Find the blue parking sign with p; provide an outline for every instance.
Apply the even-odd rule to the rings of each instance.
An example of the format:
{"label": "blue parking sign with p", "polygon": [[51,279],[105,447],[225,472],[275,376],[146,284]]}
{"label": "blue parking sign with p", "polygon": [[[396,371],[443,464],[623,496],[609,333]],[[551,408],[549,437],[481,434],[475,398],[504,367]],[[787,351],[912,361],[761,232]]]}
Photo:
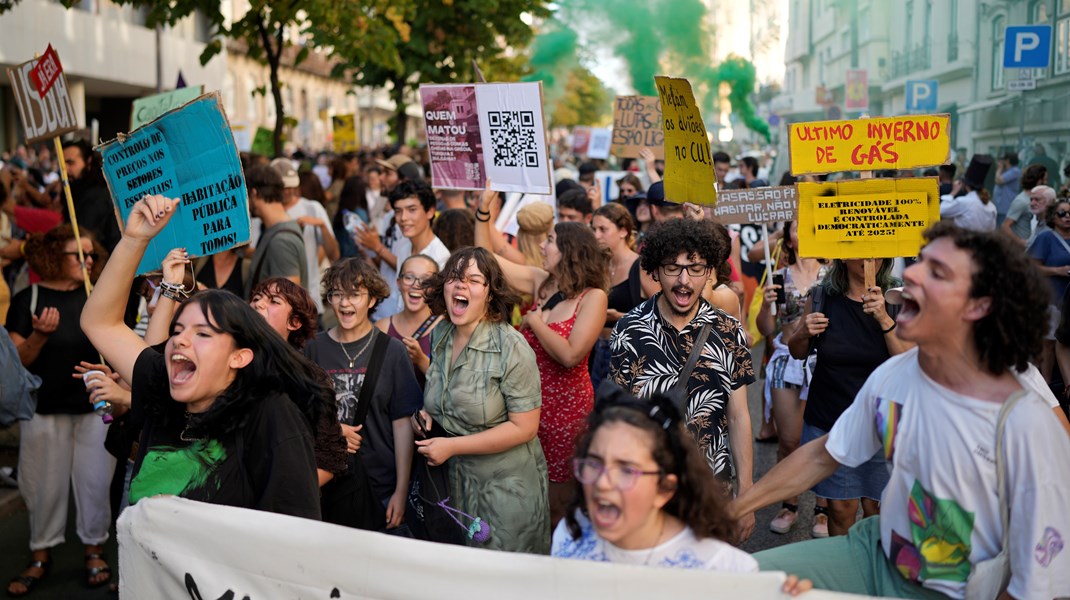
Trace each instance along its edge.
{"label": "blue parking sign with p", "polygon": [[1049,66],[1051,50],[1052,25],[1030,25],[1028,26],[1008,26],[1005,32],[1003,68],[1045,68]]}
{"label": "blue parking sign with p", "polygon": [[905,85],[906,89],[906,108],[907,112],[912,114],[935,113],[937,109],[938,102],[937,98],[938,86],[937,80],[908,80]]}

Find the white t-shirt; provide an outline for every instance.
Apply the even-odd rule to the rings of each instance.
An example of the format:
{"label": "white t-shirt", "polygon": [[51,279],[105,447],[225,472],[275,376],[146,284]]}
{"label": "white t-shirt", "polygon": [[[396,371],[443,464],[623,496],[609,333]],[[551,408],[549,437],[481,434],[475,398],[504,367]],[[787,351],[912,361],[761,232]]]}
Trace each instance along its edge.
{"label": "white t-shirt", "polygon": [[991,231],[996,228],[997,214],[997,209],[994,202],[983,203],[976,192],[972,191],[962,196],[953,199],[950,195],[941,197],[940,214],[942,219],[952,219],[955,225],[968,229],[978,231]]}
{"label": "white t-shirt", "polygon": [[[380,271],[390,287],[390,295],[384,302],[381,308],[375,310],[374,315],[375,320],[394,315],[404,309],[397,285],[398,270],[381,261]],[[431,257],[438,264],[439,269],[443,269],[451,253],[441,240],[435,236],[429,244],[418,253]],[[399,237],[391,247],[391,251],[397,259],[396,265],[399,269],[404,261],[413,254],[411,239],[404,237]]]}
{"label": "white t-shirt", "polygon": [[[305,245],[308,280],[308,286],[307,290],[313,299],[319,313],[323,313],[321,282],[321,271],[318,256],[318,247],[324,243],[320,228],[310,225],[305,225],[302,230]],[[286,211],[294,221],[301,217],[315,217],[320,219],[327,225],[328,235],[333,236],[331,225],[331,220],[322,204],[312,200],[302,198]],[[259,240],[262,227],[260,218],[252,218],[250,224],[251,232],[250,245],[255,248]]]}
{"label": "white t-shirt", "polygon": [[[862,464],[877,451],[883,450],[893,470],[881,499],[881,544],[890,561],[907,577],[953,598],[962,598],[971,565],[998,555],[1002,541],[994,450],[1000,404],[960,395],[932,381],[919,366],[916,348],[888,360],[875,371],[829,433],[826,448],[835,460],[850,467]],[[1006,423],[1004,451],[1010,514],[1009,547],[1012,575],[1008,592],[1016,598],[1053,598],[1070,594],[1070,553],[1063,550],[1066,535],[1070,532],[1070,440],[1048,405],[1026,387],[1026,396],[1014,407]]]}
{"label": "white t-shirt", "polygon": [[600,538],[589,521],[581,512],[577,511],[576,518],[581,527],[581,537],[574,540],[564,519],[560,521],[553,535],[551,553],[554,557],[638,565],[731,572],[755,572],[759,570],[758,563],[751,555],[724,542],[712,538],[698,539],[690,528],[686,528],[677,535],[653,548],[637,550],[624,550]]}

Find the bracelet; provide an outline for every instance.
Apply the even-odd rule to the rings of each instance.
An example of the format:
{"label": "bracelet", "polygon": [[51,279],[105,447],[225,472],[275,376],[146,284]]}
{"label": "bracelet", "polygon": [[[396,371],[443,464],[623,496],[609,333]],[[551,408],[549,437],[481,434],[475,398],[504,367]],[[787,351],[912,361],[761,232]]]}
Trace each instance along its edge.
{"label": "bracelet", "polygon": [[475,217],[477,221],[486,223],[490,221],[490,213],[478,210]]}
{"label": "bracelet", "polygon": [[189,291],[184,284],[174,284],[167,282],[161,282],[159,288],[162,296],[178,302],[181,302],[190,297]]}
{"label": "bracelet", "polygon": [[891,332],[895,329],[897,325],[897,321],[893,321],[893,323],[889,328],[881,330],[882,334],[886,334]]}

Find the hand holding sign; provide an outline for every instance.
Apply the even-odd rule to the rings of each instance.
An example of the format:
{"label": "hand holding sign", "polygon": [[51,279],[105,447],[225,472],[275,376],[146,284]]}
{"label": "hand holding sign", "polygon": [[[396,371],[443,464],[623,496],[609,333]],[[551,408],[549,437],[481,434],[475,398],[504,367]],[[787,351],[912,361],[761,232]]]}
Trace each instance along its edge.
{"label": "hand holding sign", "polygon": [[167,224],[175,213],[181,199],[172,199],[159,195],[144,197],[136,203],[132,209],[123,233],[124,237],[147,242],[157,235]]}

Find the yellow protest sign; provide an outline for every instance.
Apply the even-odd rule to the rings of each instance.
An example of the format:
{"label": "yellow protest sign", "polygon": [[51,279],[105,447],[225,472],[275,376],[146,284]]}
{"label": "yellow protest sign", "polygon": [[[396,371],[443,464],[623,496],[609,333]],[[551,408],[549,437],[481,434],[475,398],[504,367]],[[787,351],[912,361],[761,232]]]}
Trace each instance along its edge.
{"label": "yellow protest sign", "polygon": [[827,173],[845,171],[863,171],[887,169],[908,169],[946,164],[950,154],[949,114],[939,114],[833,121],[824,121],[792,124],[789,130],[789,146],[791,170],[794,175]]}
{"label": "yellow protest sign", "polygon": [[333,138],[333,150],[337,153],[344,153],[358,150],[359,146],[356,127],[355,114],[344,114],[332,116]]}
{"label": "yellow protest sign", "polygon": [[709,141],[706,130],[689,82],[685,79],[656,76],[655,80],[662,109],[662,126],[664,133],[665,165],[664,186],[666,199],[677,203],[691,202],[695,204],[716,206],[715,178]]}
{"label": "yellow protest sign", "polygon": [[931,224],[939,220],[938,180],[933,178],[851,180],[829,183],[798,183],[799,256],[822,258],[881,258],[917,255],[923,243],[922,233]]}

